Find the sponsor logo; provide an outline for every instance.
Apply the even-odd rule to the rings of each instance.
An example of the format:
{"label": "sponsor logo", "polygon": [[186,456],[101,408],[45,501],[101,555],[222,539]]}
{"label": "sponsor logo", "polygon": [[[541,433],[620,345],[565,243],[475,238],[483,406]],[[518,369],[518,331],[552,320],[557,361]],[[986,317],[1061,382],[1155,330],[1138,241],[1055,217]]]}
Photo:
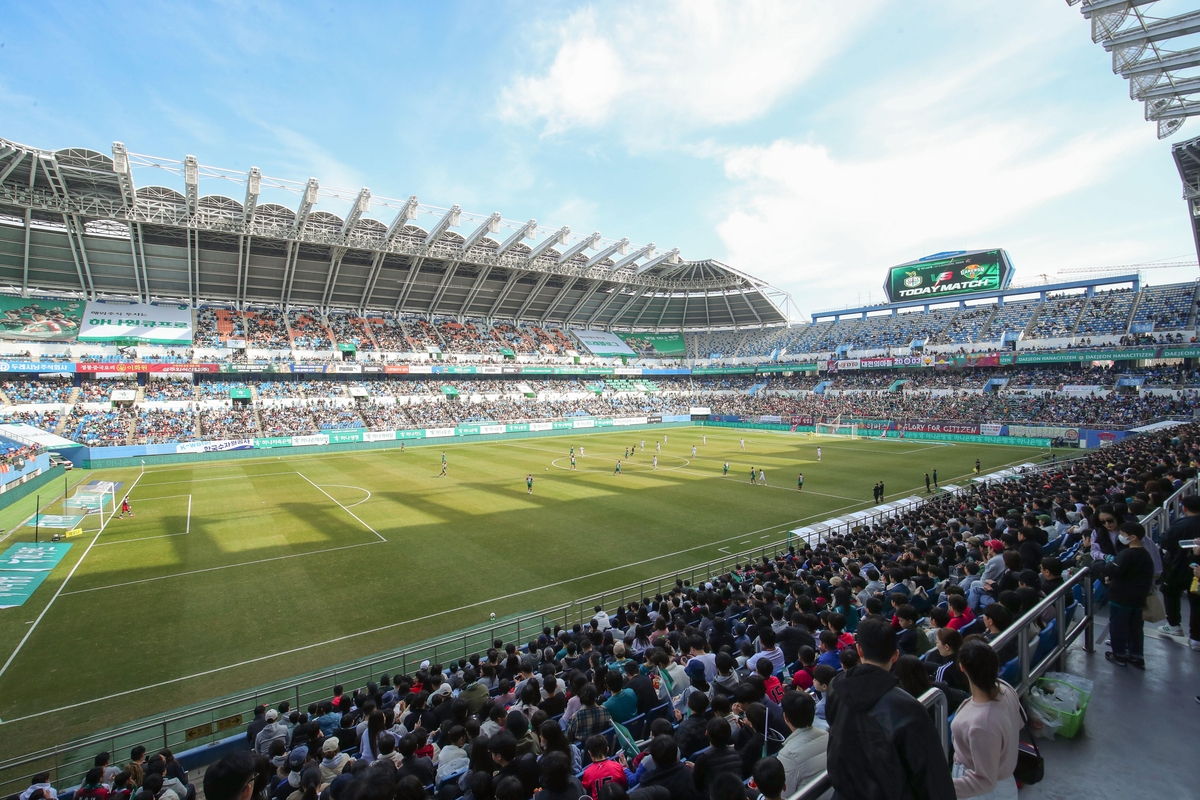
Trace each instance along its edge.
{"label": "sponsor logo", "polygon": [[985,268],[979,265],[972,264],[964,268],[960,272],[961,276],[969,280],[974,280],[976,279],[985,272]]}
{"label": "sponsor logo", "polygon": [[905,286],[911,289],[921,286],[923,281],[921,276],[915,271],[909,271],[903,282]]}

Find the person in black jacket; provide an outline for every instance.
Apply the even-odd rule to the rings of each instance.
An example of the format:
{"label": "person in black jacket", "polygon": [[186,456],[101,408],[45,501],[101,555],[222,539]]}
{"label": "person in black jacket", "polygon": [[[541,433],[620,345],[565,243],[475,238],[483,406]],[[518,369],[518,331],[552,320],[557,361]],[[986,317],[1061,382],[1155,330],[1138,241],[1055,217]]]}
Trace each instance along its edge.
{"label": "person in black jacket", "polygon": [[702,800],[703,796],[695,787],[691,767],[679,760],[678,748],[673,737],[664,735],[655,737],[648,746],[649,754],[655,765],[655,769],[643,778],[637,791],[647,793],[654,787],[660,787],[669,791],[672,800]]}
{"label": "person in black jacket", "polygon": [[723,717],[715,717],[706,724],[706,733],[710,749],[696,755],[694,760],[693,775],[696,789],[708,796],[710,785],[719,774],[732,773],[740,782],[744,777],[742,759],[738,752],[729,744],[732,737],[731,724]]}
{"label": "person in black jacket", "polygon": [[1190,496],[1182,499],[1183,515],[1169,527],[1160,545],[1163,564],[1163,582],[1162,591],[1167,621],[1158,630],[1169,635],[1182,636],[1181,594],[1188,593],[1191,610],[1189,640],[1193,649],[1200,649],[1200,596],[1188,592],[1193,577],[1190,564],[1197,560],[1191,550],[1182,550],[1178,542],[1200,538],[1200,496]]}
{"label": "person in black jacket", "polygon": [[688,695],[687,704],[690,715],[681,721],[675,732],[675,737],[682,755],[687,758],[697,751],[707,746],[706,728],[709,717],[708,711],[709,703],[707,695],[702,692],[696,691]]}
{"label": "person in black jacket", "polygon": [[845,800],[954,800],[955,793],[947,759],[932,720],[922,704],[898,686],[898,680],[889,670],[898,657],[895,631],[883,619],[867,618],[857,628],[857,650],[863,662],[835,678],[826,701],[826,718],[830,725],[827,766],[836,797]]}
{"label": "person in black jacket", "polygon": [[[526,797],[531,797],[538,785],[539,775],[536,755],[531,754],[517,755],[517,740],[509,730],[503,730],[490,738],[487,745],[489,753],[498,768],[492,777],[493,790],[498,788],[501,782],[510,776],[518,779],[525,790]],[[432,778],[422,785],[427,785],[433,782]]]}
{"label": "person in black jacket", "polygon": [[1117,538],[1124,547],[1115,557],[1106,557],[1105,563],[1093,563],[1093,571],[1106,579],[1110,612],[1110,630],[1112,650],[1104,654],[1107,660],[1119,666],[1133,665],[1141,670],[1145,668],[1143,653],[1143,607],[1153,584],[1154,567],[1153,560],[1142,544],[1146,531],[1140,523],[1130,521],[1122,524]]}
{"label": "person in black jacket", "polygon": [[1021,559],[1021,569],[1038,571],[1043,557],[1043,551],[1039,535],[1039,530],[1031,527],[1022,527],[1017,530],[1018,549]]}

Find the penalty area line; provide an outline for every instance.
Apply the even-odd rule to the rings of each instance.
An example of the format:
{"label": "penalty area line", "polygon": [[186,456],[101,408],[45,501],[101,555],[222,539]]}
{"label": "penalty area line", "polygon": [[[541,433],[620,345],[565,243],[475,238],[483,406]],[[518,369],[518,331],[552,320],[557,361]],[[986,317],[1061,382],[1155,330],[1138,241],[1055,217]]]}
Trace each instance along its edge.
{"label": "penalty area line", "polygon": [[[334,498],[319,485],[314,482],[302,473],[298,472],[294,473],[300,476],[342,509],[382,541],[386,543],[387,539],[380,534],[346,506],[341,503]],[[361,491],[368,491],[359,487],[347,487],[350,488],[355,488]],[[371,493],[368,492],[368,500]]]}

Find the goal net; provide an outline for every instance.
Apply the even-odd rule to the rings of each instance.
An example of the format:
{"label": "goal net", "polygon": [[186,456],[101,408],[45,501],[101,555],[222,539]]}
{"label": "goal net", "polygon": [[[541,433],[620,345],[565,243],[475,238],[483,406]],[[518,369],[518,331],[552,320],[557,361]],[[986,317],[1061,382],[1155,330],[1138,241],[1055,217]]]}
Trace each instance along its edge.
{"label": "goal net", "polygon": [[97,514],[100,527],[104,526],[107,519],[111,517],[116,510],[115,485],[108,482],[95,482],[85,487],[76,490],[72,496],[64,501],[64,514],[69,515],[77,515],[87,517]]}
{"label": "goal net", "polygon": [[825,423],[815,423],[814,428],[815,435],[820,436],[845,436],[854,439],[859,439],[859,431],[858,424],[854,422],[847,422],[843,423],[840,417],[833,421]]}

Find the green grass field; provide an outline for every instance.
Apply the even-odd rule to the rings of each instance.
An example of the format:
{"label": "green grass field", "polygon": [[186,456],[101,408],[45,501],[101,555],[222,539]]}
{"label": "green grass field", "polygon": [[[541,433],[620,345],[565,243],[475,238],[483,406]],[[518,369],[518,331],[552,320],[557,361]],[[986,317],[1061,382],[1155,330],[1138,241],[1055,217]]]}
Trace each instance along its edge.
{"label": "green grass field", "polygon": [[[0,661],[9,661],[0,678],[0,740],[8,757],[122,722],[391,648],[525,609],[544,607],[713,559],[778,532],[871,505],[871,485],[884,479],[890,500],[924,490],[922,473],[936,467],[944,484],[966,477],[977,457],[987,470],[1035,459],[1042,453],[1030,448],[892,440],[813,439],[796,434],[684,427],[466,444],[447,439],[448,477],[440,478],[440,446],[247,460],[67,474],[71,483],[95,479],[122,481],[137,514],[76,538],[69,554],[24,606],[0,611]],[[33,528],[15,527],[34,512],[33,496],[0,513],[8,544],[33,538]],[[648,446],[613,476],[613,461],[644,437]],[[769,486],[750,486],[749,467],[766,467]],[[569,469],[569,446],[587,449],[575,472]],[[666,433],[658,472],[649,468],[653,449]],[[43,506],[62,492],[62,483],[43,487]],[[799,469],[806,474],[803,494],[794,486]],[[535,475],[534,495],[526,494],[526,474]]]}

